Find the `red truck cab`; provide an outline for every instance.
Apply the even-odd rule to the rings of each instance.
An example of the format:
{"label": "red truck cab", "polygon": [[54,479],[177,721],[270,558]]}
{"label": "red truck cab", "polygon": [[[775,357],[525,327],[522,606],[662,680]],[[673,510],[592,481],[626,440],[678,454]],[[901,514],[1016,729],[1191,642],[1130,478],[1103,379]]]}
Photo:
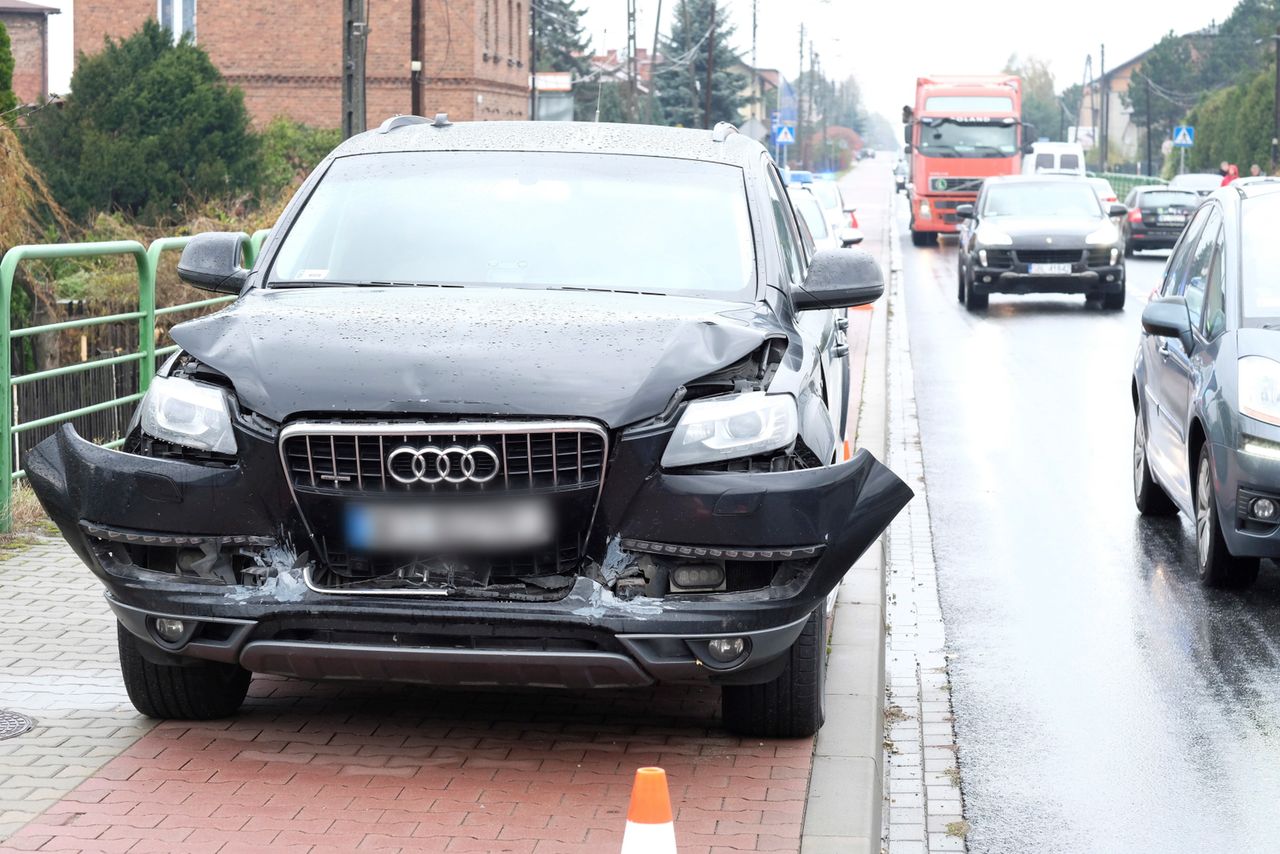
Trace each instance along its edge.
{"label": "red truck cab", "polygon": [[915,107],[904,108],[904,134],[911,166],[909,191],[913,245],[924,246],[935,243],[939,234],[955,234],[958,229],[956,206],[975,202],[983,181],[990,176],[1020,174],[1022,152],[1034,136],[1034,131],[1021,122],[1021,82],[1017,76],[938,76],[917,78]]}

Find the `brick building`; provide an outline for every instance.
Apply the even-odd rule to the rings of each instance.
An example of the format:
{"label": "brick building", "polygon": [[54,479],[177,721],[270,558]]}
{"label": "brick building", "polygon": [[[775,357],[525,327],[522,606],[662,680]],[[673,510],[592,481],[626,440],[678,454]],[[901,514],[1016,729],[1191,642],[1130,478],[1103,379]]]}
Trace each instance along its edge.
{"label": "brick building", "polygon": [[[134,32],[150,16],[180,35],[187,32],[207,51],[228,82],[242,89],[252,118],[260,126],[279,114],[316,127],[341,125],[342,3],[337,0],[275,0],[269,3],[228,0],[77,0],[74,13],[74,44],[77,54],[100,51],[105,37],[119,38]],[[421,87],[421,112],[429,116],[444,110],[455,120],[516,120],[528,118],[530,0],[367,0],[369,29],[366,57],[367,126],[373,127],[392,114],[411,112],[413,86]],[[420,22],[423,53],[419,83],[412,77],[414,13]]]}
{"label": "brick building", "polygon": [[14,60],[13,90],[20,103],[33,103],[42,102],[49,96],[48,73],[48,15],[60,13],[58,9],[22,0],[0,0],[0,21],[5,27],[9,36]]}

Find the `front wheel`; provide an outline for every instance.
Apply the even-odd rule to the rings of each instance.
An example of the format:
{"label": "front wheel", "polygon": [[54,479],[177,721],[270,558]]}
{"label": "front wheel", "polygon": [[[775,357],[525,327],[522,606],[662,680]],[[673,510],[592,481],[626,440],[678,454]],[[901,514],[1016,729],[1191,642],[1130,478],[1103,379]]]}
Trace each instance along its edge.
{"label": "front wheel", "polygon": [[936,245],[937,241],[937,234],[933,232],[919,231],[913,228],[911,231],[912,244],[916,247],[926,247]]}
{"label": "front wheel", "polygon": [[1214,492],[1209,441],[1201,446],[1197,471],[1195,497],[1195,522],[1198,570],[1200,581],[1204,586],[1239,589],[1246,588],[1253,584],[1259,572],[1259,560],[1255,558],[1238,558],[1230,554],[1223,536]]}
{"label": "front wheel", "polygon": [[820,604],[807,621],[800,635],[786,655],[787,659],[783,671],[772,681],[757,685],[729,685],[722,687],[722,715],[725,728],[735,734],[755,738],[798,738],[811,736],[821,727],[824,720],[824,683],[826,636],[825,608]]}
{"label": "front wheel", "polygon": [[1122,289],[1118,292],[1114,293],[1105,293],[1102,300],[1103,308],[1107,310],[1121,310],[1125,307],[1126,291]]}
{"label": "front wheel", "polygon": [[161,664],[152,659],[157,656],[144,649],[144,642],[118,623],[118,649],[123,680],[130,700],[138,711],[151,718],[168,719],[206,720],[227,717],[237,712],[245,699],[252,674],[238,665],[194,659],[177,664]]}
{"label": "front wheel", "polygon": [[972,278],[967,278],[964,284],[964,290],[963,301],[967,309],[974,312],[986,310],[989,304],[989,295],[975,292],[973,284]]}

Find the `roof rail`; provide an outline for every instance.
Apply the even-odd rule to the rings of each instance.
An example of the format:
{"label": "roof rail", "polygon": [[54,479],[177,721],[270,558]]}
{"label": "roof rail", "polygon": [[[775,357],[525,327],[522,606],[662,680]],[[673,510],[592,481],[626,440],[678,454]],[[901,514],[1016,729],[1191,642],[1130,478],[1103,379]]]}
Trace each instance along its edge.
{"label": "roof rail", "polygon": [[730,134],[735,134],[739,132],[735,125],[726,121],[721,121],[716,124],[712,131],[712,142],[724,142]]}
{"label": "roof rail", "polygon": [[425,124],[429,121],[423,117],[415,115],[396,115],[385,120],[379,127],[378,132],[382,134],[386,134],[401,127],[421,124]]}

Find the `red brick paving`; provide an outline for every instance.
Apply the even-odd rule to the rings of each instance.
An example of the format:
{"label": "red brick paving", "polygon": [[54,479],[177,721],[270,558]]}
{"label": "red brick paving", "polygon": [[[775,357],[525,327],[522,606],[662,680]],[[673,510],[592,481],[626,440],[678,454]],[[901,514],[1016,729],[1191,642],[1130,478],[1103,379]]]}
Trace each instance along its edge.
{"label": "red brick paving", "polygon": [[646,691],[587,693],[438,691],[412,687],[332,686],[257,676],[244,711],[234,720],[205,723],[168,722],[160,725],[0,846],[0,851],[185,852],[353,852],[378,851],[596,854],[619,850],[634,768],[656,764],[667,769],[681,854],[798,850],[812,749],[812,739],[762,742],[732,738],[719,729],[715,689],[661,688]]}

